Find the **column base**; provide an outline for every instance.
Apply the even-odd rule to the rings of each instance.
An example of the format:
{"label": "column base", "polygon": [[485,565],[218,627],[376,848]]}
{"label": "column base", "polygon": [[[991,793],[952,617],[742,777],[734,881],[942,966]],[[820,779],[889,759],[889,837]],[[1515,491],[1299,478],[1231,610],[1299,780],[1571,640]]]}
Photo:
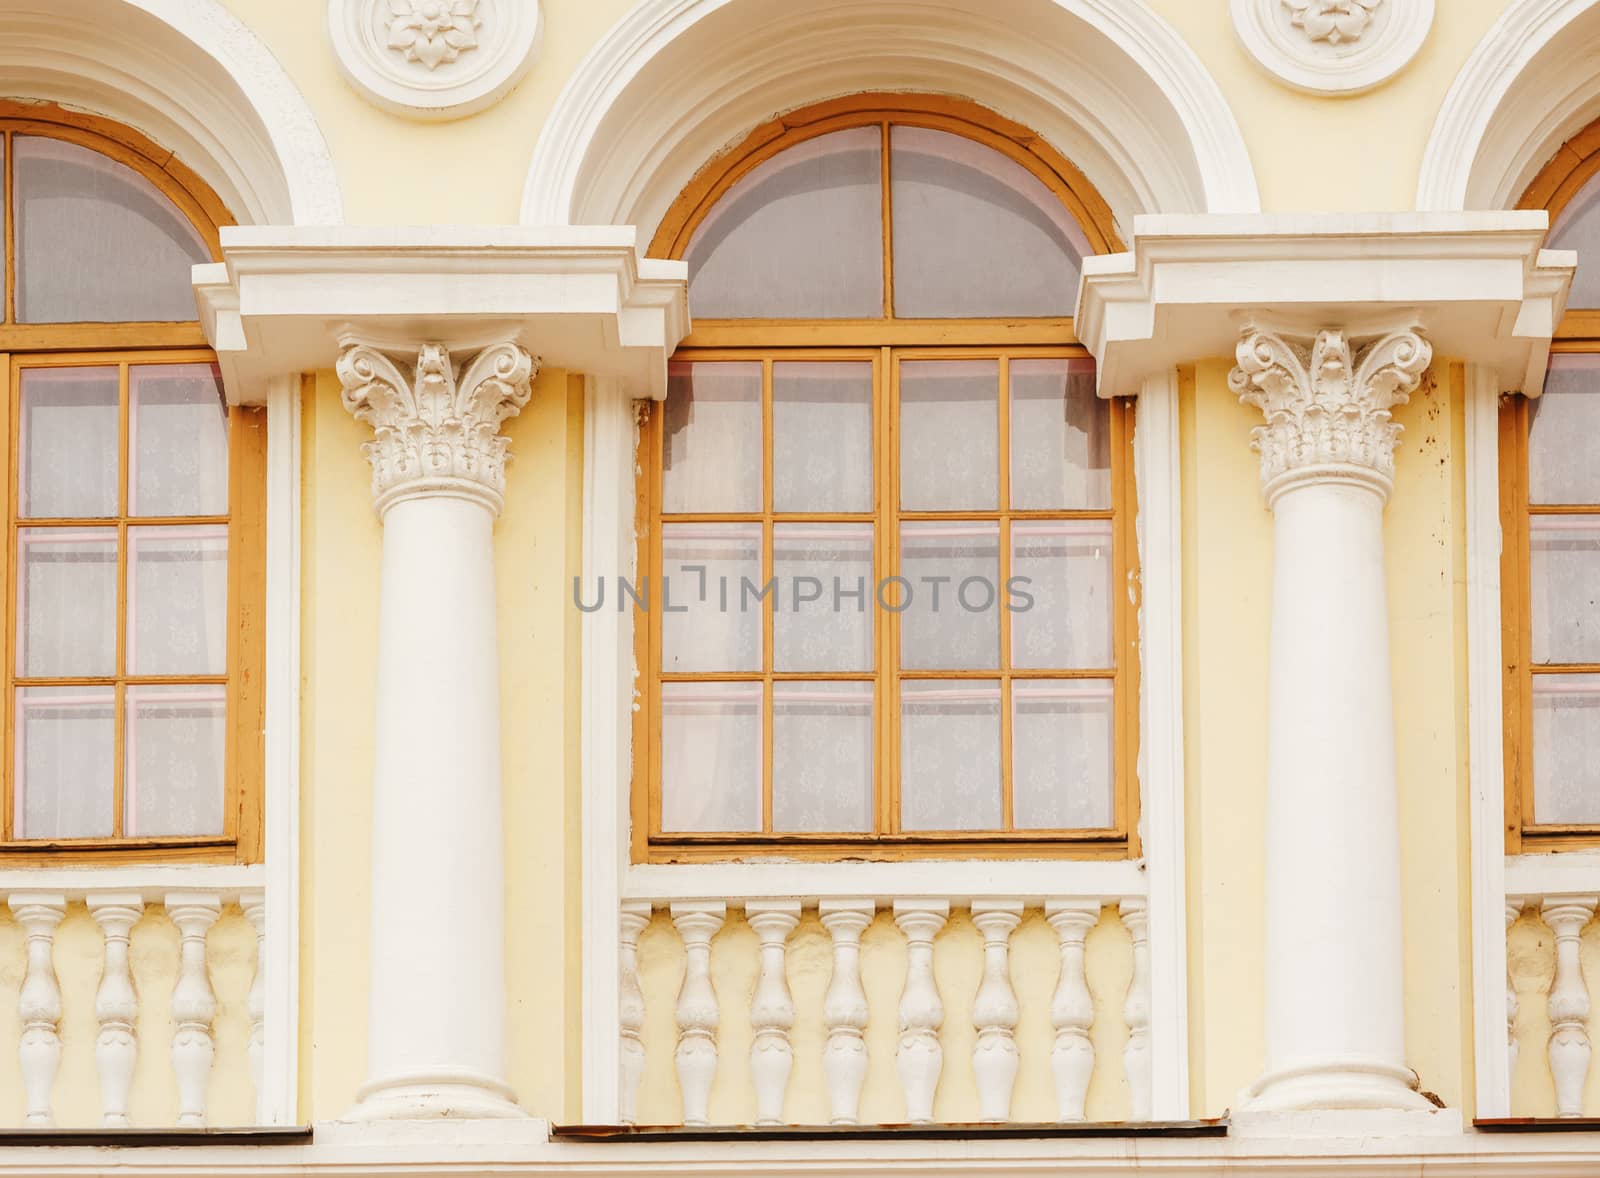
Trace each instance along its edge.
{"label": "column base", "polygon": [[1376,1060],[1345,1058],[1303,1064],[1263,1074],[1244,1091],[1239,1107],[1244,1112],[1285,1112],[1307,1110],[1401,1110],[1432,1111],[1437,1107],[1417,1091],[1418,1079],[1412,1070]]}
{"label": "column base", "polygon": [[433,1071],[393,1076],[370,1082],[358,1090],[358,1102],[342,1119],[356,1121],[429,1119],[524,1118],[530,1114],[516,1104],[513,1091],[497,1078],[463,1069],[441,1069]]}

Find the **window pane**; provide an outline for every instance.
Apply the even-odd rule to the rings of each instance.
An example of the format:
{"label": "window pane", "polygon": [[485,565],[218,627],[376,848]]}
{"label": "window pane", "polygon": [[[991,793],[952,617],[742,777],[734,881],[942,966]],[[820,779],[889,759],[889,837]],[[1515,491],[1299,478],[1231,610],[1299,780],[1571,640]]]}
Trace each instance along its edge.
{"label": "window pane", "polygon": [[1067,359],[1015,359],[1009,363],[1011,466],[1011,506],[1018,510],[1103,510],[1111,507],[1109,402],[1096,395],[1093,361]]}
{"label": "window pane", "polygon": [[129,837],[221,835],[224,831],[225,686],[149,685],[126,688],[125,832]]}
{"label": "window pane", "polygon": [[653,605],[662,618],[662,669],[669,672],[756,671],[762,668],[761,594],[762,590],[761,524],[666,524],[662,529],[662,559],[663,581]]}
{"label": "window pane", "polygon": [[974,361],[908,361],[899,365],[901,504],[903,510],[995,510],[998,506],[998,362],[991,360]]}
{"label": "window pane", "polygon": [[1568,307],[1591,309],[1600,307],[1600,176],[1590,179],[1565,207],[1549,235],[1546,248],[1578,251],[1579,261],[1568,299]]}
{"label": "window pane", "polygon": [[762,380],[760,363],[678,363],[669,364],[669,393],[665,403],[662,510],[667,513],[690,512],[759,512],[762,508]]}
{"label": "window pane", "polygon": [[891,184],[895,314],[907,318],[1018,316],[1068,316],[1073,313],[1082,257],[1089,252],[1086,238],[1057,196],[1027,169],[994,149],[952,133],[917,127],[891,127]]}
{"label": "window pane", "polygon": [[905,831],[988,830],[999,829],[1002,819],[1000,772],[1000,690],[998,682],[964,680],[910,680],[902,682],[901,821]]}
{"label": "window pane", "polygon": [[114,516],[118,513],[119,479],[119,378],[116,366],[82,368],[28,368],[21,373],[19,515],[25,518],[93,518]]}
{"label": "window pane", "polygon": [[1600,433],[1600,355],[1559,355],[1551,357],[1543,395],[1529,401],[1529,502],[1537,504],[1570,503],[1600,503],[1600,448],[1592,443]]}
{"label": "window pane", "polygon": [[774,510],[781,512],[865,512],[873,510],[872,419],[872,367],[868,362],[776,362],[773,371],[774,428]]}
{"label": "window pane", "polygon": [[883,261],[881,187],[881,137],[878,127],[858,127],[822,135],[793,146],[759,165],[732,186],[696,229],[685,255],[690,275],[689,304],[695,318],[879,318],[883,312]]}
{"label": "window pane", "polygon": [[1533,680],[1533,765],[1535,822],[1540,823],[1600,823],[1600,675],[1534,675]]}
{"label": "window pane", "polygon": [[901,612],[901,666],[914,670],[960,670],[997,668],[999,655],[999,523],[981,521],[907,522],[901,526],[901,574],[911,585],[898,587],[903,605],[909,591],[910,605]]}
{"label": "window pane", "polygon": [[135,365],[130,368],[130,514],[144,516],[221,515],[228,511],[228,415],[218,368],[209,364]]}
{"label": "window pane", "polygon": [[1540,664],[1600,662],[1600,554],[1600,515],[1538,515],[1529,518],[1530,610],[1533,661]]}
{"label": "window pane", "polygon": [[1015,681],[1012,687],[1013,717],[1013,824],[1019,829],[1092,829],[1113,827],[1115,820],[1113,792],[1113,686],[1110,680],[1061,682]]}
{"label": "window pane", "polygon": [[220,524],[188,527],[138,527],[129,529],[129,553],[127,662],[130,674],[223,674],[226,668],[227,528]]}
{"label": "window pane", "polygon": [[776,831],[821,832],[870,832],[872,827],[873,684],[861,682],[810,682],[774,684],[774,729],[773,824]]}
{"label": "window pane", "polygon": [[1096,669],[1112,667],[1111,521],[1087,520],[1061,521],[1018,520],[1012,523],[1012,597],[1012,660],[1015,667],[1042,669]]}
{"label": "window pane", "polygon": [[26,676],[100,676],[113,674],[116,669],[117,539],[115,528],[55,528],[22,528],[18,534],[20,572],[17,594],[18,674]]}
{"label": "window pane", "polygon": [[197,320],[190,267],[212,261],[208,247],[183,212],[138,172],[90,149],[59,140],[17,135],[14,142],[14,204],[17,240],[16,311],[21,323]]}
{"label": "window pane", "polygon": [[761,824],[762,740],[762,685],[758,683],[671,682],[662,684],[661,769],[661,824],[663,832],[720,832],[759,831]]}
{"label": "window pane", "polygon": [[111,687],[20,687],[16,699],[15,827],[17,837],[35,839],[109,837],[113,834],[114,759],[114,695]]}
{"label": "window pane", "polygon": [[777,524],[774,529],[774,569],[776,577],[774,629],[775,669],[779,671],[872,671],[872,645],[874,601],[873,558],[873,525],[864,524]]}

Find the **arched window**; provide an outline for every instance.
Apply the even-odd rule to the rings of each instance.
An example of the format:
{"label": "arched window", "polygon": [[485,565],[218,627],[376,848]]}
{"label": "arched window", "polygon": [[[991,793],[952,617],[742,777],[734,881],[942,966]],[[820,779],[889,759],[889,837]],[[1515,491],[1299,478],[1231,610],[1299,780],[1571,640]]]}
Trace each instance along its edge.
{"label": "arched window", "polygon": [[3,854],[11,861],[37,854],[152,855],[251,861],[260,857],[262,505],[265,432],[261,413],[227,406],[217,367],[198,327],[190,267],[218,258],[218,225],[228,218],[214,196],[177,160],[129,130],[47,106],[0,105],[4,178],[5,313],[0,332],[7,488],[6,590]]}
{"label": "arched window", "polygon": [[759,130],[701,174],[665,219],[651,252],[688,260],[694,330],[671,364],[668,396],[643,429],[640,566],[652,595],[637,634],[645,682],[636,724],[634,856],[666,860],[770,852],[828,857],[880,857],[974,850],[1125,855],[1134,841],[1135,620],[1129,411],[1095,395],[1092,362],[1074,339],[1071,318],[1083,255],[1115,246],[1105,208],[1075,169],[1019,126],[954,100],[864,95],[795,113]]}
{"label": "arched window", "polygon": [[1567,143],[1531,185],[1522,206],[1549,208],[1553,222],[1548,245],[1578,252],[1578,266],[1565,318],[1557,330],[1544,390],[1539,398],[1507,397],[1501,416],[1502,567],[1507,837],[1510,852],[1600,845],[1600,444],[1600,142],[1600,123]]}

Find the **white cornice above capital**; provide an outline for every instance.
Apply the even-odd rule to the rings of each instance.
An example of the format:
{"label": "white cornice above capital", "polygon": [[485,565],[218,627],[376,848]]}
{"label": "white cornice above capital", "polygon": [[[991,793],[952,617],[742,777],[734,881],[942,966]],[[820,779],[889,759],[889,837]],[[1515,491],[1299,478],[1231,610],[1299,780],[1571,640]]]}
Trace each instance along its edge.
{"label": "white cornice above capital", "polygon": [[262,403],[270,378],[331,367],[341,352],[341,338],[352,334],[385,351],[410,352],[424,339],[454,352],[474,352],[496,341],[535,347],[546,366],[619,379],[630,395],[660,399],[666,392],[666,360],[689,328],[686,264],[643,257],[630,226],[357,228],[341,227],[227,227],[221,232],[224,261],[194,267],[194,282],[202,326],[218,355],[229,397],[233,403]]}
{"label": "white cornice above capital", "polygon": [[1101,395],[1133,395],[1146,378],[1177,365],[1233,353],[1242,316],[1290,315],[1314,325],[1339,324],[1352,338],[1375,335],[1402,312],[1424,328],[1438,353],[1492,368],[1503,389],[1537,393],[1542,385],[1551,336],[1561,316],[1576,260],[1572,253],[1541,248],[1549,222],[1543,210],[1468,213],[1164,215],[1136,217],[1130,251],[1085,259],[1075,322],[1078,335],[1096,358]]}

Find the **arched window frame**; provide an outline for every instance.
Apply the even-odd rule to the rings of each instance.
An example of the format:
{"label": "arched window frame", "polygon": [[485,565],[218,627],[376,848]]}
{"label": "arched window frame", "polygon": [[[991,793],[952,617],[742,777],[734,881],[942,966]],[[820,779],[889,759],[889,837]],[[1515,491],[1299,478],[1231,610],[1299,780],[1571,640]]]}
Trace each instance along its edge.
{"label": "arched window frame", "polygon": [[[5,663],[3,768],[0,772],[0,861],[14,866],[59,865],[64,861],[257,863],[263,859],[264,680],[266,412],[236,405],[229,410],[229,512],[206,520],[228,528],[226,707],[224,829],[219,835],[85,838],[61,840],[15,838],[16,576],[13,564],[18,532],[16,447],[20,374],[27,368],[118,364],[124,373],[123,420],[127,420],[126,368],[143,363],[216,363],[198,321],[19,323],[15,316],[16,241],[11,203],[12,135],[31,135],[76,144],[134,170],[177,207],[204,241],[212,261],[221,260],[220,228],[234,222],[224,204],[202,179],[173,154],[132,129],[95,116],[47,104],[0,100],[0,131],[5,137],[5,312],[0,327],[0,388],[7,400],[0,415],[6,465],[6,546],[0,557],[6,591],[5,629],[0,651]],[[118,697],[116,829],[121,830],[123,739],[121,694],[127,677],[120,665],[115,680]],[[129,517],[120,507],[118,516],[98,522],[119,529],[119,551],[125,552]],[[125,625],[125,575],[119,573],[118,625]],[[126,431],[123,427],[121,464],[126,468]]]}
{"label": "arched window frame", "polygon": [[[1109,209],[1077,169],[1027,129],[975,104],[938,96],[863,94],[805,107],[762,125],[702,169],[663,218],[650,247],[651,256],[682,259],[699,224],[742,177],[789,147],[831,132],[876,124],[884,129],[884,315],[873,319],[697,320],[674,358],[694,360],[764,357],[819,358],[874,353],[882,391],[874,408],[874,423],[886,415],[891,357],[958,358],[969,356],[1089,358],[1074,332],[1072,318],[906,319],[894,316],[889,201],[888,127],[893,124],[945,131],[990,147],[1025,168],[1062,202],[1095,253],[1121,250]],[[1135,594],[1117,592],[1118,585],[1138,586],[1132,401],[1118,399],[1109,408],[1112,437],[1113,602],[1115,827],[1109,831],[1001,831],[964,834],[903,834],[896,825],[896,773],[885,768],[898,759],[890,693],[880,689],[875,732],[875,776],[888,775],[875,794],[876,833],[848,838],[770,834],[759,836],[664,836],[659,829],[659,617],[644,610],[634,633],[636,663],[644,671],[644,687],[633,715],[634,783],[631,793],[631,853],[635,862],[691,862],[765,853],[810,859],[973,856],[1136,858],[1139,854],[1139,793],[1134,765],[1138,744],[1139,683],[1138,605]],[[661,412],[647,413],[641,432],[638,513],[649,525],[639,529],[638,570],[659,568]],[[894,529],[894,512],[885,504],[874,512],[880,539],[875,561],[878,577],[888,573],[883,534]],[[894,459],[884,443],[889,431],[874,426],[880,436],[874,464],[876,485],[881,489]],[[1001,737],[1005,798],[1010,798],[1009,729]],[[875,682],[894,684],[897,675],[880,660]],[[770,758],[772,714],[765,708],[763,744]]]}

